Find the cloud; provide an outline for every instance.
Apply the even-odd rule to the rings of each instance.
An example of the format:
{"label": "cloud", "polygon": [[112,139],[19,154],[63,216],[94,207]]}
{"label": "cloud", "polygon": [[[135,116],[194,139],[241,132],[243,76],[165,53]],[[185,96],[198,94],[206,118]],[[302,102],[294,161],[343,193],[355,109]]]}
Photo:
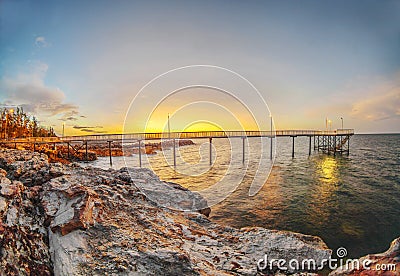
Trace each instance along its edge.
{"label": "cloud", "polygon": [[80,129],[81,131],[91,133],[103,133],[103,131],[98,131],[91,129]]}
{"label": "cloud", "polygon": [[78,126],[76,125],[72,127],[75,129],[90,129],[103,128],[103,126]]}
{"label": "cloud", "polygon": [[101,126],[75,126],[72,128],[77,129],[83,132],[94,133],[103,133],[105,132],[101,130],[97,130],[100,128],[104,128]]}
{"label": "cloud", "polygon": [[97,129],[101,129],[104,127],[102,126],[82,126],[76,125],[72,127],[75,129],[77,129],[83,132],[92,133],[104,133],[104,131],[100,130]]}
{"label": "cloud", "polygon": [[369,121],[376,121],[389,119],[394,118],[400,118],[400,75],[398,75],[395,80],[387,81],[371,88],[369,94],[367,90],[367,94],[361,99],[355,102],[352,107],[351,114],[353,117]]}
{"label": "cloud", "polygon": [[79,116],[79,112],[77,110],[71,109],[67,111],[61,114],[63,115],[59,118],[59,120],[64,121],[77,121]]}
{"label": "cloud", "polygon": [[48,42],[47,41],[44,36],[39,36],[35,38],[35,45],[38,47],[48,47],[52,45]]}
{"label": "cloud", "polygon": [[62,116],[64,117],[58,119],[61,121],[76,121],[79,120],[75,117],[71,116]]}
{"label": "cloud", "polygon": [[70,103],[64,103],[65,95],[63,91],[56,87],[50,87],[45,84],[44,81],[48,68],[47,64],[39,62],[31,62],[31,67],[29,73],[25,74],[20,74],[13,78],[3,77],[0,81],[0,90],[5,98],[5,102],[14,104],[23,107],[25,111],[37,114],[42,114],[48,116],[61,116],[61,120],[75,120],[79,114],[78,110],[78,106]]}
{"label": "cloud", "polygon": [[374,77],[359,77],[350,81],[343,89],[332,94],[327,98],[322,98],[321,102],[314,107],[307,110],[306,113],[310,118],[317,116],[339,117],[349,117],[357,120],[358,123],[365,122],[367,126],[371,126],[370,122],[394,119],[400,119],[400,72],[389,77],[376,76]]}

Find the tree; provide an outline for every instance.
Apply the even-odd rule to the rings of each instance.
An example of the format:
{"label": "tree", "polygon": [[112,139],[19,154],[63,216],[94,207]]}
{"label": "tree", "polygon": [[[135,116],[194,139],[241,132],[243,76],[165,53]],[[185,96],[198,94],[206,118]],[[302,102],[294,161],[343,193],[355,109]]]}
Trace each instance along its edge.
{"label": "tree", "polygon": [[51,127],[47,128],[40,126],[38,121],[35,116],[30,116],[26,113],[24,111],[22,107],[17,107],[16,109],[0,108],[0,139],[24,138],[29,137],[54,137],[56,136],[53,128]]}

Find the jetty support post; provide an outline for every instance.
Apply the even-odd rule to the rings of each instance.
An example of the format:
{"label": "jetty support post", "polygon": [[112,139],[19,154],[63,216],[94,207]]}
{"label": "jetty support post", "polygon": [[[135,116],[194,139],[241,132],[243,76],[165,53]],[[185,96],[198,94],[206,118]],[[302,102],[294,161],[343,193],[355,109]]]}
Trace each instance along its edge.
{"label": "jetty support post", "polygon": [[209,137],[209,157],[210,167],[212,164],[212,137]]}
{"label": "jetty support post", "polygon": [[314,140],[314,151],[315,149],[315,135],[313,136]]}
{"label": "jetty support post", "polygon": [[315,136],[314,134],[313,139],[313,149],[315,150],[316,149]]}
{"label": "jetty support post", "polygon": [[14,147],[16,150],[17,146],[17,143],[15,142]]}
{"label": "jetty support post", "polygon": [[139,166],[141,169],[142,165],[141,150],[141,140],[138,140],[138,148],[139,162]]}
{"label": "jetty support post", "polygon": [[340,137],[340,147],[341,155],[343,152],[343,138],[345,137],[341,136]]}
{"label": "jetty support post", "polygon": [[112,166],[112,154],[111,145],[112,141],[107,141],[108,143],[109,152],[109,156],[110,166]]}
{"label": "jetty support post", "polygon": [[177,140],[173,139],[173,156],[174,168],[176,168],[176,141]]}
{"label": "jetty support post", "polygon": [[270,160],[274,159],[273,158],[273,136],[271,131],[270,142]]}
{"label": "jetty support post", "polygon": [[334,156],[336,156],[336,142],[337,138],[336,140],[336,134],[333,138],[333,148]]}
{"label": "jetty support post", "polygon": [[311,145],[312,141],[311,140],[311,136],[309,136],[309,157],[311,154]]}
{"label": "jetty support post", "polygon": [[70,145],[68,141],[67,143],[67,157],[69,161],[70,159]]}
{"label": "jetty support post", "polygon": [[328,156],[330,153],[330,137],[328,134],[327,139],[327,146]]}
{"label": "jetty support post", "polygon": [[86,140],[85,142],[85,157],[87,163],[88,161],[88,144]]}
{"label": "jetty support post", "polygon": [[292,158],[294,158],[295,146],[295,136],[291,136],[292,138]]}
{"label": "jetty support post", "polygon": [[242,137],[242,163],[246,162],[245,161],[245,141],[246,137]]}
{"label": "jetty support post", "polygon": [[348,134],[347,138],[348,146],[347,151],[347,155],[349,155],[350,147],[350,137]]}
{"label": "jetty support post", "polygon": [[317,136],[317,151],[321,150],[320,149],[320,136]]}

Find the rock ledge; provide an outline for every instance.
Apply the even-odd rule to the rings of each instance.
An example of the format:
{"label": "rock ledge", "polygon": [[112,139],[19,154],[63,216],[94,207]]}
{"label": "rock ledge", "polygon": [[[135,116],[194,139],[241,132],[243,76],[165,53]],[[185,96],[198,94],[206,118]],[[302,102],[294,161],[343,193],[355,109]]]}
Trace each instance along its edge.
{"label": "rock ledge", "polygon": [[[257,261],[267,254],[269,258],[299,259],[314,258],[317,262],[330,257],[331,251],[320,238],[290,232],[270,230],[262,228],[250,228],[236,229],[215,224],[206,217],[210,211],[197,195],[175,184],[170,186],[175,191],[171,194],[160,188],[167,183],[161,181],[148,169],[137,169],[105,170],[88,167],[84,168],[74,164],[65,165],[49,163],[45,155],[26,151],[0,149],[0,213],[1,275],[144,275],[253,275],[273,272],[271,271],[258,272]],[[147,187],[166,201],[170,196],[185,204],[194,200],[203,204],[198,205],[202,212],[181,211],[165,208],[154,203],[139,188]]]}

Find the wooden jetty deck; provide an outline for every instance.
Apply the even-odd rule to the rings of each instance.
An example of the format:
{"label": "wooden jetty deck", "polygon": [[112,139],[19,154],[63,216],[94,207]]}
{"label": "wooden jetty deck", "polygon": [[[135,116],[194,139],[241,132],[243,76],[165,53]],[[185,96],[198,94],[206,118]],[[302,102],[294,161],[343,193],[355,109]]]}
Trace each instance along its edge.
{"label": "wooden jetty deck", "polygon": [[157,140],[172,139],[174,147],[174,164],[176,167],[175,141],[181,139],[201,139],[208,138],[210,143],[210,165],[212,158],[212,139],[217,138],[242,138],[243,142],[243,163],[245,156],[245,139],[253,137],[265,137],[270,138],[270,158],[273,158],[272,148],[274,138],[285,137],[292,137],[292,157],[294,157],[295,149],[295,137],[309,137],[309,149],[308,154],[311,155],[312,141],[314,150],[322,151],[322,152],[333,155],[346,153],[349,154],[350,150],[350,138],[354,133],[354,129],[338,129],[329,131],[313,130],[287,130],[265,131],[209,131],[187,132],[166,132],[115,134],[103,134],[76,136],[56,137],[39,137],[17,138],[6,140],[0,140],[0,144],[7,144],[14,143],[16,148],[18,143],[32,143],[35,151],[35,145],[44,144],[66,144],[69,152],[70,148],[75,149],[73,144],[80,144],[85,147],[87,157],[88,147],[88,143],[107,143],[110,155],[110,164],[112,164],[111,147],[113,143],[123,143],[136,142],[139,149],[139,160],[141,166],[141,154],[142,142],[148,140]]}

